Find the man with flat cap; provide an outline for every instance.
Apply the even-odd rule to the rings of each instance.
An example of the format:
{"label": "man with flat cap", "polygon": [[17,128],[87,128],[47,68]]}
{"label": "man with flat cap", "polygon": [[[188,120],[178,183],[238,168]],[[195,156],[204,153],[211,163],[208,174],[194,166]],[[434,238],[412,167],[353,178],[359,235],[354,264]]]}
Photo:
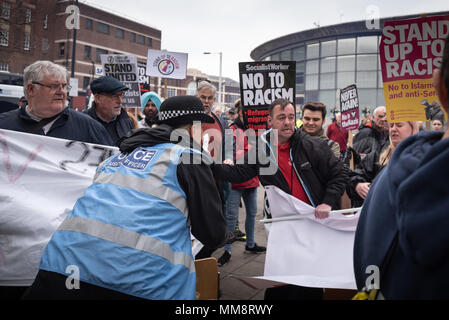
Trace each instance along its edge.
{"label": "man with flat cap", "polygon": [[117,79],[109,76],[103,76],[91,82],[90,86],[93,94],[94,94],[94,101],[91,108],[85,110],[86,113],[103,125],[109,134],[115,146],[119,138],[125,136],[128,132],[134,128],[133,121],[122,107],[123,99],[125,93],[129,88]]}
{"label": "man with flat cap", "polygon": [[[190,238],[190,232],[204,244],[213,248],[223,246],[228,238],[219,193],[215,185],[210,166],[212,160],[201,151],[201,147],[194,139],[194,121],[209,123],[214,120],[205,113],[201,101],[195,96],[177,96],[165,100],[160,107],[160,122],[157,127],[139,129],[119,143],[121,153],[106,160],[99,166],[93,183],[85,192],[54,234],[43,254],[38,275],[34,283],[25,295],[24,299],[173,299],[177,300],[195,299],[196,276]],[[79,280],[70,277],[72,271],[79,275]]]}

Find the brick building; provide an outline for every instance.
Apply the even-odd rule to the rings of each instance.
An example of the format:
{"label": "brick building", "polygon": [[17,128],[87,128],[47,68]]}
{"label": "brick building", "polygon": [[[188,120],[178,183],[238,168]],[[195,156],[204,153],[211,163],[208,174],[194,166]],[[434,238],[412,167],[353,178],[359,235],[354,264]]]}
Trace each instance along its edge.
{"label": "brick building", "polygon": [[[75,76],[78,80],[78,95],[83,96],[88,94],[89,85],[92,80],[100,75],[96,74],[96,70],[101,67],[100,54],[136,54],[139,65],[142,91],[155,91],[163,97],[168,97],[176,95],[193,94],[198,81],[209,80],[218,88],[218,77],[212,77],[193,69],[188,70],[186,79],[180,80],[149,77],[145,75],[146,62],[148,49],[161,50],[161,30],[136,21],[119,12],[115,12],[85,3],[80,3],[74,8],[75,1],[70,0],[0,0],[0,71],[13,73],[22,74],[25,67],[37,60],[49,60],[65,66],[70,72],[72,64],[72,49],[74,34],[76,7],[79,10],[79,25],[77,29],[75,61]],[[223,78],[223,104],[230,105],[239,97],[239,84],[231,79]],[[83,104],[85,99],[77,99],[77,104]]]}

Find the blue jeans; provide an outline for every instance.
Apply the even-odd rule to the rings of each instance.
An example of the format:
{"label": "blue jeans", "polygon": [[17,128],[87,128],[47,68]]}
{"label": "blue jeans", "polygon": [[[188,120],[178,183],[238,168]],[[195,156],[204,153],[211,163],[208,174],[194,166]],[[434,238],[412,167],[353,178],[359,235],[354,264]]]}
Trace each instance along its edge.
{"label": "blue jeans", "polygon": [[[235,230],[238,218],[240,199],[243,198],[245,206],[246,212],[245,228],[246,238],[246,242],[249,247],[251,247],[255,244],[254,239],[255,222],[255,218],[257,213],[257,188],[250,188],[248,189],[231,189],[227,200],[226,207],[226,217],[227,226],[230,231],[234,231]],[[231,252],[232,248],[232,244],[225,244],[225,250]]]}

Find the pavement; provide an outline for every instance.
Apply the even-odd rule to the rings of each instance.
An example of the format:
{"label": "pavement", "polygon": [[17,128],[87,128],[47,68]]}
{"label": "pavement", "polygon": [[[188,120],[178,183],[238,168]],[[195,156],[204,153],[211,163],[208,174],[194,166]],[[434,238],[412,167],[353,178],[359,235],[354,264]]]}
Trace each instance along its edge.
{"label": "pavement", "polygon": [[[223,266],[219,267],[220,277],[220,296],[219,300],[263,300],[265,289],[252,289],[241,281],[235,278],[235,276],[263,276],[264,272],[265,258],[265,253],[258,254],[250,253],[245,253],[245,246],[246,242],[235,241],[232,246],[232,253],[230,261]],[[258,221],[263,218],[263,199],[264,191],[263,187],[258,187],[258,211],[256,216],[255,233],[255,242],[260,246],[267,246],[267,236],[265,230],[264,223]],[[239,212],[239,227],[242,232],[245,232],[245,226],[246,212],[243,205]],[[224,248],[220,248],[214,252],[213,256],[218,259],[224,253]]]}

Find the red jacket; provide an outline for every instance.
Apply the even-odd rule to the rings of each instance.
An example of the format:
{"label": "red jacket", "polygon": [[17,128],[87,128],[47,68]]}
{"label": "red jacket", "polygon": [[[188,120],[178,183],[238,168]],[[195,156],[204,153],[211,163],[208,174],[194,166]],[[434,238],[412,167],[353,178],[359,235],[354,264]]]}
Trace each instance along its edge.
{"label": "red jacket", "polygon": [[339,143],[340,147],[340,152],[345,152],[347,148],[348,136],[348,131],[338,126],[336,122],[334,121],[328,126],[326,134],[328,138]]}
{"label": "red jacket", "polygon": [[[245,133],[244,127],[242,123],[238,117],[236,120],[230,127],[233,131],[233,136],[234,140],[235,148],[234,162],[237,162],[238,159],[242,159],[247,152],[253,147],[248,144],[248,139]],[[255,177],[242,183],[236,184],[232,182],[232,189],[245,189],[254,188],[259,186],[259,179],[257,175]]]}

